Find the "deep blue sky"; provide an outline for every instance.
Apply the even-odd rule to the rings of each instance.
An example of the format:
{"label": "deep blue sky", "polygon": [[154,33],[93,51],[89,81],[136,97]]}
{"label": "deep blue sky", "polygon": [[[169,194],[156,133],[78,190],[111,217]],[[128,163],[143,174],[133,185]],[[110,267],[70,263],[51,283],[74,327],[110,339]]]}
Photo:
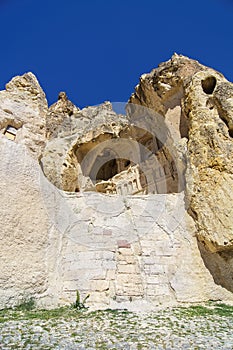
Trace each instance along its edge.
{"label": "deep blue sky", "polygon": [[59,91],[66,91],[70,99],[78,106],[95,105],[106,100],[123,102],[128,99],[138,81],[141,74],[149,71],[163,61],[169,59],[174,52],[186,55],[197,60],[222,72],[229,80],[233,81],[233,0],[197,0],[193,1],[173,0],[116,0],[13,0],[0,0],[0,30],[1,34],[0,47],[0,90],[4,89],[5,84],[14,76],[30,71],[36,75],[46,93],[49,104],[55,102]]}

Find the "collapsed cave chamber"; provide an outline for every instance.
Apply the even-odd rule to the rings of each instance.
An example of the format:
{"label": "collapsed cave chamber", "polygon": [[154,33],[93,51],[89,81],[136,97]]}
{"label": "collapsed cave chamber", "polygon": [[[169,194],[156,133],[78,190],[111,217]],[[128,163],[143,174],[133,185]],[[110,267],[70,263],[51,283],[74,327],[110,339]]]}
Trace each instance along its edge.
{"label": "collapsed cave chamber", "polygon": [[[88,107],[84,110],[78,111],[76,116],[67,116],[54,135],[49,139],[41,160],[41,165],[45,175],[56,187],[67,192],[77,192],[94,191],[99,193],[125,195],[162,194],[182,192],[185,188],[184,173],[186,167],[182,158],[177,150],[177,146],[173,136],[174,132],[166,121],[164,116],[152,110],[141,106],[130,104],[124,105],[126,114],[117,114],[109,102],[96,107]],[[179,139],[183,138],[180,133]]]}
{"label": "collapsed cave chamber", "polygon": [[[87,141],[79,142],[74,145],[69,155],[75,165],[77,178],[70,182],[66,181],[66,186],[65,190],[70,192],[89,191],[95,191],[108,194],[117,194],[121,195],[175,193],[182,191],[184,189],[183,180],[183,174],[180,170],[179,166],[169,148],[169,143],[164,143],[155,136],[154,133],[134,125],[128,125],[115,132],[102,132],[98,135]],[[64,180],[70,169],[66,166],[63,176]]]}

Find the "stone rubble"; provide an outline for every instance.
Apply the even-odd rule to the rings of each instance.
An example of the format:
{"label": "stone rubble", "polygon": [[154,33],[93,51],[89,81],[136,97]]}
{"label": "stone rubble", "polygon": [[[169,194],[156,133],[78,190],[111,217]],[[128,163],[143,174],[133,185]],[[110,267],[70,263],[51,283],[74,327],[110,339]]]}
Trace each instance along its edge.
{"label": "stone rubble", "polygon": [[233,347],[233,336],[232,331],[233,321],[232,317],[222,317],[214,315],[186,317],[182,316],[170,309],[154,313],[144,314],[128,313],[124,311],[118,311],[112,312],[108,311],[80,314],[68,320],[64,318],[44,320],[34,320],[8,321],[0,324],[0,346],[1,350],[23,349],[26,350],[77,350],[114,349],[135,350],[139,349],[144,350],[159,350],[202,349],[231,350]]}

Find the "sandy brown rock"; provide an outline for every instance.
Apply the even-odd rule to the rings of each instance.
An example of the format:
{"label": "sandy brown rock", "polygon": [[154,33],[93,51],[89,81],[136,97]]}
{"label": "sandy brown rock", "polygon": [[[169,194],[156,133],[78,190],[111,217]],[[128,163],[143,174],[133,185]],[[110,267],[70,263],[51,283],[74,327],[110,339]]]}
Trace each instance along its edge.
{"label": "sandy brown rock", "polygon": [[[179,147],[173,147],[173,141],[169,134],[169,129],[161,115],[148,108],[133,104],[112,105],[108,101],[98,106],[85,108],[70,117],[63,103],[59,105],[61,117],[59,124],[54,124],[55,128],[45,148],[41,162],[44,173],[50,181],[60,189],[71,192],[88,191],[96,191],[109,194],[136,194],[181,192],[184,188],[184,159]],[[117,112],[113,109],[124,111],[124,115]],[[143,116],[146,115],[146,124]],[[51,126],[54,119],[51,118]],[[58,106],[59,102],[54,108]]]}
{"label": "sandy brown rock", "polygon": [[70,117],[76,114],[79,110],[70,100],[69,101],[65,92],[60,92],[58,97],[58,101],[51,106],[49,108],[46,118],[46,137],[50,139],[56,137],[58,131],[60,126],[60,129],[65,127],[65,124],[70,122]]}
{"label": "sandy brown rock", "polygon": [[[56,104],[50,108],[47,118],[53,126],[54,110],[60,109],[57,114],[60,115],[60,120],[56,126],[47,143],[41,161],[42,167],[45,175],[54,185],[63,190],[73,192],[78,191],[83,188],[90,190],[94,190],[93,184],[87,174],[88,171],[82,170],[81,165],[86,154],[92,150],[96,149],[96,153],[101,153],[100,146],[104,147],[104,143],[112,138],[116,138],[120,131],[129,124],[126,116],[121,118],[113,111],[111,103],[107,102],[95,107],[89,107],[79,110],[75,107],[72,107],[68,101],[70,107],[67,109],[67,101],[63,102],[59,99]],[[85,164],[89,169],[93,160],[89,159],[90,164]],[[71,109],[75,112],[70,115],[68,112]]]}
{"label": "sandy brown rock", "polygon": [[[233,180],[233,169],[232,165],[233,149],[232,131],[233,125],[233,85],[229,82],[219,73],[183,56],[174,55],[170,61],[164,63],[147,75],[143,75],[130,101],[142,104],[158,111],[163,114],[168,127],[176,128],[177,133],[171,130],[175,146],[179,148],[186,160],[186,203],[188,211],[195,221],[197,226],[197,235],[204,260],[207,266],[211,270],[216,282],[223,285],[232,291],[233,287],[232,278],[229,278],[233,270],[232,252],[233,248],[233,223],[232,219],[233,211],[233,196],[232,192]],[[187,145],[187,149],[182,148],[182,143]]]}
{"label": "sandy brown rock", "polygon": [[[187,176],[188,182],[187,193],[190,199],[190,212],[195,219],[198,225],[198,235],[201,241],[207,245],[209,250],[213,252],[227,250],[233,248],[233,224],[232,220],[233,210],[232,200],[233,170],[232,164],[233,150],[233,141],[231,135],[232,106],[230,101],[233,97],[232,90],[232,84],[226,81],[221,75],[211,69],[197,73],[192,79],[192,84],[187,88],[185,104],[190,124],[188,148],[188,167]],[[205,81],[211,77],[216,86],[205,92],[201,83]]]}

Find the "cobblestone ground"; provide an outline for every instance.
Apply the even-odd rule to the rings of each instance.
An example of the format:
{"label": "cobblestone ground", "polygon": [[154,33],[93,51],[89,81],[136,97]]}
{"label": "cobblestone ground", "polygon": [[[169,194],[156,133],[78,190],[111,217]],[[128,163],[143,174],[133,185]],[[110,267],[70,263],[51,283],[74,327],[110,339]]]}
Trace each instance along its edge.
{"label": "cobblestone ground", "polygon": [[26,317],[23,312],[16,314],[7,312],[7,316],[2,313],[0,319],[0,350],[21,349],[35,349],[39,350],[48,349],[58,350],[95,349],[151,349],[173,349],[221,349],[228,350],[233,349],[233,322],[232,307],[226,314],[221,307],[216,312],[214,307],[209,309],[198,307],[179,309],[168,309],[148,314],[138,314],[125,311],[109,311],[85,312],[73,311],[57,317],[34,313],[26,313]]}

